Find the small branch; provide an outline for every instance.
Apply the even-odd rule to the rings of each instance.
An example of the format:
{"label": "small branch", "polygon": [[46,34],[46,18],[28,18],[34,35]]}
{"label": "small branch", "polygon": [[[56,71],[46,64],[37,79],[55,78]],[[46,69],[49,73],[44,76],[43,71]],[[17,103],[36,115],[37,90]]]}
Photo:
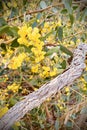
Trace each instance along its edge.
{"label": "small branch", "polygon": [[6,41],[2,40],[4,41],[0,41],[0,44],[5,43],[3,44],[8,44],[12,42],[17,38],[15,37]]}
{"label": "small branch", "polygon": [[62,39],[65,40],[71,38],[74,36],[81,34],[85,32],[85,30],[82,30],[82,31],[75,33],[64,38]]}
{"label": "small branch", "polygon": [[[59,6],[63,6],[63,3],[57,3],[59,4],[51,5],[43,9],[36,10],[34,11],[28,11],[27,10],[26,15],[31,14],[33,14],[45,11],[51,9],[53,7]],[[7,22],[9,22],[15,20],[24,16],[24,14],[21,15],[7,20]]]}
{"label": "small branch", "polygon": [[65,86],[70,85],[78,78],[80,77],[82,73],[86,66],[84,62],[85,62],[85,58],[87,51],[87,45],[85,44],[80,44],[75,50],[73,55],[73,59],[70,66],[69,67],[65,72],[59,75],[55,78],[42,86],[36,91],[33,92],[26,96],[27,97],[23,100],[14,105],[13,107],[9,109],[7,113],[0,119],[0,130],[6,130],[10,129],[10,128],[14,123],[15,122],[21,119],[27,112],[32,110],[32,109],[37,107],[43,103],[46,99],[54,95],[61,89]]}
{"label": "small branch", "polygon": [[[64,4],[63,3],[59,3],[57,4],[51,5],[43,9],[41,9],[33,11],[28,11],[27,10],[26,15],[31,14],[33,14],[46,11],[54,7],[59,6],[64,6]],[[24,16],[24,14],[21,15],[7,20],[7,22],[9,22],[15,20]],[[74,4],[80,4],[82,2],[78,1],[76,2],[71,2]]]}

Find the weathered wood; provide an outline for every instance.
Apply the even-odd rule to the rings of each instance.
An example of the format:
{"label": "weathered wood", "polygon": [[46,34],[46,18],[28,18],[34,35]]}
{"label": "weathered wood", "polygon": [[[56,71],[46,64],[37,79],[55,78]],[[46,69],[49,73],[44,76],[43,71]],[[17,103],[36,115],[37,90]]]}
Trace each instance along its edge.
{"label": "weathered wood", "polygon": [[69,67],[66,71],[55,78],[49,82],[45,84],[36,91],[32,93],[31,93],[23,100],[14,105],[0,120],[0,130],[8,130],[14,123],[14,122],[19,120],[29,111],[43,103],[45,100],[53,95],[54,95],[61,89],[65,86],[68,85],[72,84],[74,80],[80,77],[83,71],[86,66],[84,62],[85,61],[85,57],[87,50],[87,45],[85,44],[80,44],[77,49],[76,48],[73,55],[73,59],[70,66]]}

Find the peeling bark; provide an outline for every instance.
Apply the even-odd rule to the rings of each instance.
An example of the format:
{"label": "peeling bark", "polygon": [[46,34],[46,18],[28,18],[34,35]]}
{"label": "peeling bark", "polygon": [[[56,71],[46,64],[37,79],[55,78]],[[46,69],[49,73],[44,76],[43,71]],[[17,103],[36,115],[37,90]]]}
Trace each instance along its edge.
{"label": "peeling bark", "polygon": [[85,44],[80,44],[75,50],[73,55],[73,59],[70,66],[69,67],[65,72],[59,75],[55,78],[49,82],[40,87],[41,88],[36,91],[27,95],[25,99],[21,101],[16,104],[10,109],[9,110],[0,120],[0,130],[9,130],[12,125],[17,121],[19,120],[29,111],[43,103],[45,100],[53,95],[54,95],[61,89],[65,86],[72,84],[74,80],[75,80],[80,77],[82,73],[86,66],[84,62],[85,61],[85,57],[87,50],[87,45]]}

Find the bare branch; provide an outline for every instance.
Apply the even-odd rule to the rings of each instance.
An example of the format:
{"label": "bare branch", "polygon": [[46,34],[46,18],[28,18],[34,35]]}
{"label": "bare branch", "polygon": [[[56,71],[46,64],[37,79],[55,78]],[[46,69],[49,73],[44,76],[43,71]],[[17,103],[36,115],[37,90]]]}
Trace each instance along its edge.
{"label": "bare branch", "polygon": [[53,95],[54,95],[61,89],[65,86],[68,85],[72,84],[74,80],[75,80],[80,77],[83,71],[86,66],[84,62],[85,61],[85,57],[87,50],[87,45],[85,44],[80,44],[77,49],[76,48],[73,55],[73,59],[70,66],[69,67],[66,71],[55,78],[49,82],[45,84],[39,89],[38,90],[33,92],[34,93],[31,93],[23,100],[14,105],[0,120],[0,130],[8,130],[14,123],[15,122],[19,120],[29,111],[36,107],[37,107],[45,101],[45,100]]}

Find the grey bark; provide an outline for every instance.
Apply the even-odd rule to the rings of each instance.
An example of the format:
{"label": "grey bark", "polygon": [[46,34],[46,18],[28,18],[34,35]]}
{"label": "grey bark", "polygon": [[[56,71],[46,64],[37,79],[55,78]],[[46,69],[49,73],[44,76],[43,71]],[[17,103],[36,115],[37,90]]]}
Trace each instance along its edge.
{"label": "grey bark", "polygon": [[72,84],[74,80],[75,80],[80,77],[83,71],[86,66],[84,62],[85,61],[85,57],[87,50],[87,45],[85,44],[80,44],[77,48],[77,50],[76,48],[73,55],[73,59],[71,63],[71,64],[65,72],[59,75],[55,78],[49,82],[45,84],[36,91],[27,95],[25,99],[21,101],[16,104],[11,108],[10,109],[0,120],[0,130],[6,130],[10,129],[11,126],[17,121],[18,121],[29,111],[43,103],[45,100],[53,95],[54,95],[61,89],[65,86],[68,85]]}

